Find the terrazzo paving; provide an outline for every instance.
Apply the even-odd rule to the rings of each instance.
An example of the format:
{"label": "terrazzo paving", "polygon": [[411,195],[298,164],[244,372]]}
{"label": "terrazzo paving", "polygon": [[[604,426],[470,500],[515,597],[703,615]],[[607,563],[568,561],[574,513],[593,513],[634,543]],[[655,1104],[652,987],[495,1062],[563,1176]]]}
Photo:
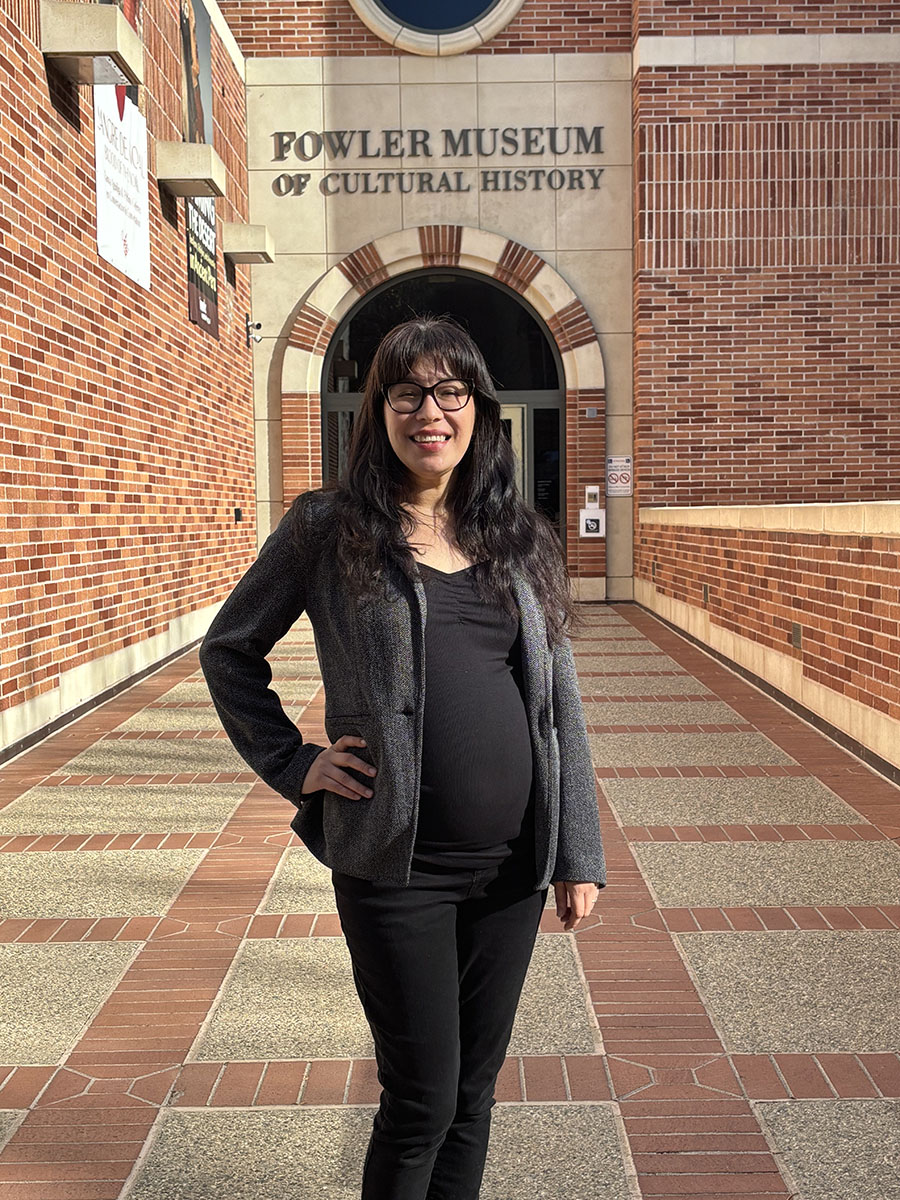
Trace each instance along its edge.
{"label": "terrazzo paving", "polygon": [[727,1049],[736,1052],[858,1052],[900,1050],[900,1023],[897,1019],[900,978],[900,930],[812,930],[788,932],[776,931],[681,934],[676,936]]}
{"label": "terrazzo paving", "polygon": [[900,1200],[900,1101],[822,1101],[762,1102],[755,1109],[801,1191],[798,1200]]}
{"label": "terrazzo paving", "polygon": [[164,785],[145,784],[109,786],[33,787],[0,811],[0,834],[147,832],[219,830],[249,790],[249,784]]}
{"label": "terrazzo paving", "polygon": [[[199,1061],[372,1057],[375,1049],[353,984],[349,955],[342,937],[316,937],[308,939],[263,940],[244,942],[233,971],[222,990],[220,1002],[191,1055]],[[539,934],[525,983],[509,1046],[509,1054],[594,1054],[600,1042],[595,1020],[590,1014],[571,939],[554,934]]]}
{"label": "terrazzo paving", "polygon": [[227,740],[215,738],[191,739],[103,739],[59,768],[61,772],[76,775],[133,775],[194,773],[238,773],[248,771],[247,765]]}
{"label": "terrazzo paving", "polygon": [[56,1064],[67,1054],[98,1007],[102,1004],[140,949],[141,942],[122,942],[65,944],[0,944],[0,1061],[4,1064]]}
{"label": "terrazzo paving", "polygon": [[[596,696],[652,696],[666,698],[670,696],[707,697],[711,694],[705,686],[688,674],[680,673],[675,675],[631,676],[623,674],[585,676],[582,686],[582,692],[587,695]],[[586,670],[579,662],[578,670]]]}
{"label": "terrazzo paving", "polygon": [[655,655],[659,653],[658,649],[646,639],[641,637],[623,638],[608,637],[603,639],[581,640],[576,643],[575,654],[578,660],[584,655],[613,655],[642,653]]}
{"label": "terrazzo paving", "polygon": [[[227,1193],[230,1200],[260,1200],[264,1197],[327,1200],[355,1200],[359,1194],[362,1162],[371,1127],[373,1109],[362,1107],[351,1109],[300,1109],[263,1112],[176,1110],[166,1112],[130,1198],[134,1200],[217,1200]],[[532,1105],[499,1105],[494,1110],[490,1148],[480,1200],[594,1200],[603,1195],[624,1200],[630,1195],[614,1113],[610,1105]]]}
{"label": "terrazzo paving", "polygon": [[4,1144],[17,1123],[21,1118],[21,1113],[15,1110],[0,1110],[0,1148]]}
{"label": "terrazzo paving", "polygon": [[643,672],[672,672],[685,673],[683,668],[675,660],[664,654],[648,652],[644,654],[612,655],[578,655],[577,660],[578,672],[616,673]]}
{"label": "terrazzo paving", "polygon": [[[223,728],[214,708],[210,706],[204,709],[174,708],[146,708],[116,726],[116,732],[189,731],[219,731]],[[305,708],[298,706],[285,706],[286,715],[295,722],[301,718]]]}
{"label": "terrazzo paving", "polygon": [[593,725],[616,725],[705,724],[744,724],[744,718],[727,704],[701,700],[695,702],[685,701],[673,702],[661,701],[632,703],[622,701],[606,703],[586,702],[583,706],[587,723]]}
{"label": "terrazzo paving", "polygon": [[[165,703],[211,701],[210,694],[205,682],[201,680],[188,680],[176,684],[158,698],[158,702]],[[278,694],[282,700],[298,704],[308,702],[321,687],[318,677],[308,680],[289,679],[276,685]]]}
{"label": "terrazzo paving", "polygon": [[773,906],[870,905],[895,904],[900,896],[900,849],[889,842],[795,842],[637,843],[632,849],[660,904],[665,907],[756,905]]}
{"label": "terrazzo paving", "polygon": [[588,735],[595,766],[688,766],[698,764],[715,764],[773,765],[794,764],[795,760],[762,734],[753,732],[740,733],[669,733],[662,736],[658,734],[631,733]]}
{"label": "terrazzo paving", "polygon": [[284,859],[264,905],[260,911],[270,913],[331,913],[336,911],[334,892],[331,881],[331,871],[321,863],[302,845],[291,849]]}
{"label": "terrazzo paving", "polygon": [[687,825],[691,824],[782,823],[805,824],[814,823],[861,824],[860,815],[818,780],[812,777],[748,778],[735,779],[710,778],[700,779],[602,779],[602,790],[625,825],[662,824]]}
{"label": "terrazzo paving", "polygon": [[205,852],[199,849],[60,851],[0,855],[0,918],[72,918],[164,914],[197,866]]}

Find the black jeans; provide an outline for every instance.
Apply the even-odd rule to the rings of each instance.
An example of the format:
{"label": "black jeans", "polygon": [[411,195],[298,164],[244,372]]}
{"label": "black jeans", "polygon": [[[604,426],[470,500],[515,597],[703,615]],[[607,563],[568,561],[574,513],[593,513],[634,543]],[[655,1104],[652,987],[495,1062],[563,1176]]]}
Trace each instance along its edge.
{"label": "black jeans", "polygon": [[356,987],[373,1034],[382,1093],[365,1161],[362,1200],[477,1200],[487,1152],[495,1081],[504,1059],[547,891],[534,892],[534,868],[509,859],[499,866],[465,870],[415,862],[409,886],[374,883],[334,872],[332,876],[342,925],[351,956]]}

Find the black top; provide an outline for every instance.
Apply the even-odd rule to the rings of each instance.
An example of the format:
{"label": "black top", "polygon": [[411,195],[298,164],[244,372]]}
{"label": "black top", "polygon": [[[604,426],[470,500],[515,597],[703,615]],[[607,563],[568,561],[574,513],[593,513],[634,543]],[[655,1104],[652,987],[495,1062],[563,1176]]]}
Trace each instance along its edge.
{"label": "black top", "polygon": [[532,790],[533,778],[532,749],[522,688],[519,619],[482,600],[476,592],[473,567],[449,574],[419,563],[426,594],[424,723],[419,815],[414,855],[424,861],[477,869],[529,849],[533,830]]}

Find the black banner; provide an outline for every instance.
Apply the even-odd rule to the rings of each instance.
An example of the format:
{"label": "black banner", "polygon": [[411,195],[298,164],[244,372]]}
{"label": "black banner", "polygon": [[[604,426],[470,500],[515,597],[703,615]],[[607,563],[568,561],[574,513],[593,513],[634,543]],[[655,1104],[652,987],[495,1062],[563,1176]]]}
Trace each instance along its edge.
{"label": "black banner", "polygon": [[214,337],[218,338],[218,321],[216,247],[216,216],[214,199],[210,197],[186,198],[185,204],[187,239],[187,263],[189,314],[190,320],[200,326]]}

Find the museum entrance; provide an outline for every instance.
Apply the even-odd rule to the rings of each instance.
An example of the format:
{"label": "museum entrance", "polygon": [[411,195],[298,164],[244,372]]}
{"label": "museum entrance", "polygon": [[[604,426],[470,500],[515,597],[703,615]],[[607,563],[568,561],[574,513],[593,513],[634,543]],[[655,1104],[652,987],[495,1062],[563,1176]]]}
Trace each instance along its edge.
{"label": "museum entrance", "polygon": [[395,278],[372,291],[345,317],[331,341],[325,363],[322,393],[322,456],[324,481],[336,480],[343,474],[352,427],[366,373],[380,338],[396,324],[421,314],[450,315],[468,330],[484,354],[502,406],[503,425],[516,453],[519,492],[546,516],[564,539],[564,510],[565,449],[563,433],[564,395],[561,384],[562,373],[557,351],[543,323],[515,292],[487,277],[452,269],[430,269]]}

